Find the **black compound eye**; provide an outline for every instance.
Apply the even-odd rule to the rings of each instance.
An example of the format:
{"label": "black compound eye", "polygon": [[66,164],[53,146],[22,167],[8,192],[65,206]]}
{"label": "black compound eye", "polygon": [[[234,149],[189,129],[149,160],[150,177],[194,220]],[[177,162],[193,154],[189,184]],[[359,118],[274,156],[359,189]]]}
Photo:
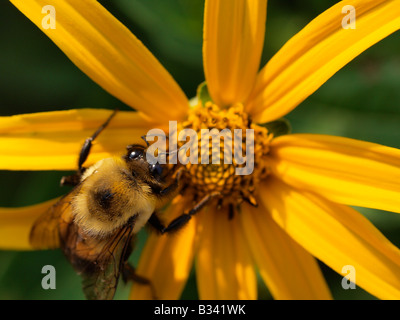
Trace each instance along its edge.
{"label": "black compound eye", "polygon": [[135,150],[133,150],[128,154],[128,158],[131,160],[136,160],[143,157],[143,150],[133,149]]}
{"label": "black compound eye", "polygon": [[161,176],[163,170],[162,166],[158,163],[154,164],[151,164],[150,167],[150,171],[153,176]]}

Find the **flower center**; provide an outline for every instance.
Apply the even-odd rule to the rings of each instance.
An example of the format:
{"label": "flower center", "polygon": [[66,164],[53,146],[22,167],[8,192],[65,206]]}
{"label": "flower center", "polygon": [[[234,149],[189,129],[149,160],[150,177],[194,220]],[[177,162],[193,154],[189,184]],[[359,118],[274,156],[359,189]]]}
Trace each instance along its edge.
{"label": "flower center", "polygon": [[254,124],[244,110],[242,104],[236,104],[227,109],[222,109],[211,102],[207,102],[204,107],[200,104],[189,112],[188,118],[177,125],[179,158],[178,162],[184,166],[183,175],[187,183],[189,191],[198,200],[210,194],[216,194],[221,206],[230,205],[236,206],[244,200],[256,206],[255,195],[258,183],[269,174],[267,158],[269,148],[273,135],[265,128]]}

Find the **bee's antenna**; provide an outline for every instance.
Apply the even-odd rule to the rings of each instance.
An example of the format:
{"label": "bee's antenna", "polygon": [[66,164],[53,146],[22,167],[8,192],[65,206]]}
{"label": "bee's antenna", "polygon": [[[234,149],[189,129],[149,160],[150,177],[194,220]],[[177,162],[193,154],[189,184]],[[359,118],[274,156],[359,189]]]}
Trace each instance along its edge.
{"label": "bee's antenna", "polygon": [[163,135],[156,134],[152,134],[150,135],[145,135],[141,136],[142,140],[144,140],[148,148],[150,145],[148,141],[147,142],[147,137],[159,137]]}
{"label": "bee's antenna", "polygon": [[179,149],[176,149],[176,150],[165,152],[160,152],[159,155],[169,155],[179,152]]}
{"label": "bee's antenna", "polygon": [[[152,135],[144,135],[140,137],[145,141],[145,142],[148,148],[150,145],[148,141],[147,142],[147,137],[158,137],[161,135],[154,134]],[[162,155],[170,155],[176,153],[178,153],[182,147],[175,150],[166,152],[160,152],[157,154]],[[184,149],[186,149],[186,146],[184,146]]]}
{"label": "bee's antenna", "polygon": [[142,141],[143,139],[146,144],[148,148],[150,145],[146,138],[147,138],[147,135],[143,135],[142,137],[141,135]]}

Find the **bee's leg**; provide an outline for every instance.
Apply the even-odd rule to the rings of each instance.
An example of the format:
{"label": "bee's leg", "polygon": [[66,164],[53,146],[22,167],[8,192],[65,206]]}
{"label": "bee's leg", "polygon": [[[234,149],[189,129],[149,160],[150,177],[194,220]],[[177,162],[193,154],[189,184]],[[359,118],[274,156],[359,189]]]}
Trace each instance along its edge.
{"label": "bee's leg", "polygon": [[111,120],[115,115],[118,110],[119,109],[115,109],[113,113],[110,116],[96,131],[92,136],[86,139],[81,149],[78,162],[78,172],[82,171],[82,167],[83,163],[87,160],[89,154],[92,146],[92,142],[96,139],[99,134],[104,130]]}
{"label": "bee's leg", "polygon": [[[174,182],[164,189],[160,191],[160,196],[168,198],[166,197],[172,196],[175,194],[180,187],[180,180],[182,175],[183,169],[184,168],[180,168],[176,173],[176,178],[175,176]],[[158,217],[156,213],[157,212],[154,212],[148,221],[150,225],[160,233],[165,233],[162,231],[166,229],[164,225]]]}
{"label": "bee's leg", "polygon": [[104,130],[111,120],[115,115],[118,110],[119,109],[115,109],[108,119],[100,126],[92,136],[86,139],[82,147],[79,155],[78,166],[78,170],[74,175],[66,176],[62,177],[60,184],[62,185],[69,185],[76,186],[80,181],[80,179],[86,168],[83,167],[84,162],[86,161],[89,155],[92,145],[92,143],[100,133]]}
{"label": "bee's leg", "polygon": [[164,224],[161,221],[158,217],[155,211],[150,217],[148,221],[149,224],[160,233],[162,233],[162,232],[165,228]]}
{"label": "bee's leg", "polygon": [[167,196],[173,196],[177,191],[181,185],[180,183],[182,175],[183,169],[184,168],[180,168],[176,171],[176,175],[174,181],[167,187],[159,192],[162,197],[167,198],[169,197]]}
{"label": "bee's leg", "polygon": [[139,284],[145,285],[149,286],[151,291],[152,297],[154,300],[158,300],[156,295],[155,293],[155,289],[151,281],[148,279],[137,274],[136,273],[135,269],[132,265],[127,262],[125,262],[122,272],[122,278],[125,283],[129,281],[129,280]]}
{"label": "bee's leg", "polygon": [[164,226],[155,213],[151,216],[148,222],[156,229],[162,234],[176,231],[185,225],[191,218],[194,215],[198,212],[207,204],[213,199],[218,196],[220,196],[220,192],[214,192],[207,195],[200,200],[190,211],[179,216],[169,223],[167,227]]}
{"label": "bee's leg", "polygon": [[232,203],[229,204],[228,219],[231,220],[233,219],[235,213],[235,209]]}
{"label": "bee's leg", "polygon": [[76,173],[76,174],[71,175],[67,176],[64,176],[61,178],[60,185],[63,186],[67,185],[74,186],[78,185],[80,181],[80,175]]}

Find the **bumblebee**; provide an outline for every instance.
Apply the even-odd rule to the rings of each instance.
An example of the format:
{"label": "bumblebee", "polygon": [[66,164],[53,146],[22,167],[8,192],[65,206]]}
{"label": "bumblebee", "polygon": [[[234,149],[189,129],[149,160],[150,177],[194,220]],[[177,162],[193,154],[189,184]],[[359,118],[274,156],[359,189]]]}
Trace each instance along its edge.
{"label": "bumblebee", "polygon": [[135,275],[133,267],[129,265],[127,261],[132,250],[134,237],[149,220],[161,234],[179,228],[188,220],[175,222],[165,228],[156,215],[156,211],[175,196],[179,191],[179,172],[174,179],[168,170],[160,163],[150,164],[146,156],[146,147],[139,145],[131,145],[127,147],[127,152],[122,158],[106,158],[87,168],[82,167],[90,152],[93,140],[107,125],[115,113],[89,138],[85,142],[80,152],[77,174],[62,179],[62,184],[71,184],[76,186],[36,220],[30,232],[30,243],[34,248],[41,249],[61,248],[73,267],[82,277],[83,290],[87,299],[113,299],[121,273],[126,278],[149,284],[148,280]]}

